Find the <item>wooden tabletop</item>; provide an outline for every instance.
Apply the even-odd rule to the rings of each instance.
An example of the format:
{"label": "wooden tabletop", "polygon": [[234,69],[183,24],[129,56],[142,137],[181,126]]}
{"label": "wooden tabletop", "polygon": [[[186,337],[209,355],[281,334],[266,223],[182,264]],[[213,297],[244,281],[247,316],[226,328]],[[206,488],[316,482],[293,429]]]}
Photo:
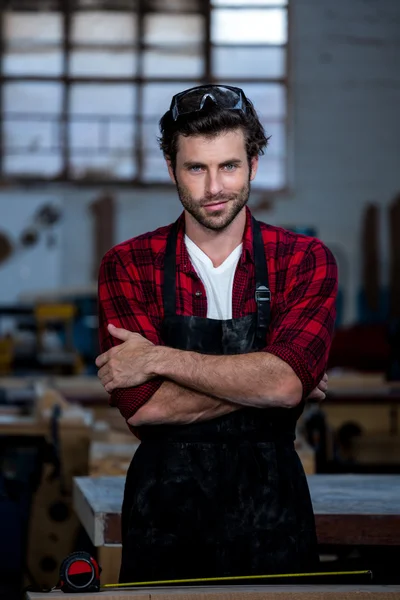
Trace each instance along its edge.
{"label": "wooden tabletop", "polygon": [[[294,585],[290,586],[282,585],[280,586],[230,586],[208,587],[171,587],[167,588],[155,587],[132,590],[101,590],[101,598],[112,600],[124,600],[129,598],[133,600],[249,600],[350,600],[400,600],[400,586],[366,585]],[[27,600],[88,600],[100,597],[98,593],[78,593],[68,594],[58,590],[48,593],[27,593]]]}
{"label": "wooden tabletop", "polygon": [[[308,480],[316,521],[318,540],[320,544],[379,545],[400,545],[400,475],[309,475]],[[108,544],[120,544],[120,517],[125,477],[77,477],[74,481],[74,507],[94,546],[102,546]]]}
{"label": "wooden tabletop", "polygon": [[379,403],[395,405],[400,403],[400,381],[394,381],[390,382],[386,380],[385,374],[381,373],[329,373],[327,397],[321,405],[333,403],[334,404],[372,404]]}
{"label": "wooden tabletop", "polygon": [[356,387],[348,387],[329,389],[326,398],[321,404],[322,409],[325,404],[340,404],[345,405],[354,404],[393,405],[400,405],[400,386],[387,384],[379,387],[369,387],[364,386]]}

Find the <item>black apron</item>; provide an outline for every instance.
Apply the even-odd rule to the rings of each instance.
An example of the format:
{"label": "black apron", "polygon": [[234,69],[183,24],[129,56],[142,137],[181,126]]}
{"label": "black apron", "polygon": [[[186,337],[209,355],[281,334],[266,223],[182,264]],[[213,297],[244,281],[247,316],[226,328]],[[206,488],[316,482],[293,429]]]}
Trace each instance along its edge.
{"label": "black apron", "polygon": [[[245,408],[210,421],[185,425],[161,425],[140,427],[141,443],[133,458],[127,474],[122,512],[122,558],[120,582],[300,572],[315,569],[318,563],[314,518],[305,473],[294,447],[296,421],[302,410],[301,406],[295,409]],[[209,354],[239,354],[260,350],[265,347],[270,314],[270,296],[264,247],[259,223],[252,219],[256,280],[257,313],[239,318],[221,321],[198,317],[176,315],[176,253],[177,223],[173,227],[167,242],[164,279],[164,316],[162,338],[166,346]]]}

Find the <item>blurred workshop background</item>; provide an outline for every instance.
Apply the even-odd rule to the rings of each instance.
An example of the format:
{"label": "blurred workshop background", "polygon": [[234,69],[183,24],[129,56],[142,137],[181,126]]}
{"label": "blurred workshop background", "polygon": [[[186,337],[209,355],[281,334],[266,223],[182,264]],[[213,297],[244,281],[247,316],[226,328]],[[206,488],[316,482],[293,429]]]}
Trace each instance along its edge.
{"label": "blurred workshop background", "polygon": [[336,330],[329,367],[330,391],[322,406],[309,405],[299,425],[297,448],[308,475],[340,473],[400,474],[400,13],[399,0],[1,0],[0,19],[0,530],[0,582],[11,586],[25,584],[56,585],[60,560],[75,548],[93,549],[93,539],[75,511],[74,476],[123,476],[139,442],[129,432],[117,410],[107,406],[107,397],[97,380],[94,360],[98,353],[96,295],[98,265],[104,253],[115,243],[173,221],[182,210],[157,144],[158,122],[174,93],[200,83],[219,82],[242,86],[255,105],[271,139],[252,189],[250,205],[257,219],[320,238],[335,253],[340,275]]}

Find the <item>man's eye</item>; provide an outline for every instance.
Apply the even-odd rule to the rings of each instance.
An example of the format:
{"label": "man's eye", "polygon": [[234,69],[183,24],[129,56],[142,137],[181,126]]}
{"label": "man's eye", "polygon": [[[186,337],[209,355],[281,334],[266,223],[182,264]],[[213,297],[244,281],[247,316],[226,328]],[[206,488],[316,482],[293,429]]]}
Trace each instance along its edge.
{"label": "man's eye", "polygon": [[202,169],[201,165],[194,165],[192,166],[191,166],[189,170],[192,172],[200,172]]}
{"label": "man's eye", "polygon": [[232,163],[233,164],[230,164],[224,165],[224,170],[230,172],[234,171],[237,167],[237,165]]}

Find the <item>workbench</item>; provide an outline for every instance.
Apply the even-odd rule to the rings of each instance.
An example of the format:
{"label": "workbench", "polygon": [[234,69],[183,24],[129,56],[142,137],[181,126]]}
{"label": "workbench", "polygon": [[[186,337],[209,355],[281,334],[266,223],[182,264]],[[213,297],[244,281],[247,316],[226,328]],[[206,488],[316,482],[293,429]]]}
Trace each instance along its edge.
{"label": "workbench", "polygon": [[[393,546],[400,545],[400,475],[347,475],[312,475],[307,477],[309,485],[316,522],[318,541],[320,545],[385,546]],[[119,567],[121,542],[120,523],[121,509],[125,477],[78,477],[74,479],[73,502],[74,509],[94,545],[99,550],[99,561],[103,568],[103,583],[115,582]]]}
{"label": "workbench", "polygon": [[325,439],[325,446],[319,445],[316,460],[318,472],[352,471],[357,473],[400,473],[400,381],[388,382],[383,373],[351,373],[335,372],[329,374],[328,392],[324,401],[320,403],[310,402],[306,407],[303,419],[307,422],[307,416],[317,417],[318,412],[325,423],[325,430],[316,433],[316,440]]}
{"label": "workbench", "polygon": [[146,588],[138,590],[129,590],[102,591],[100,596],[96,593],[84,593],[64,594],[61,590],[48,593],[27,593],[27,600],[86,600],[98,598],[113,600],[125,600],[129,598],[133,600],[354,600],[400,600],[400,586],[375,586],[369,585],[357,586],[332,585],[320,586],[303,585],[299,586],[239,586],[160,588]]}
{"label": "workbench", "polygon": [[386,381],[384,374],[376,373],[371,374],[365,373],[353,373],[355,374],[330,375],[328,383],[328,392],[326,398],[320,405],[322,411],[326,413],[329,421],[332,425],[337,426],[346,420],[359,422],[365,431],[377,431],[386,432],[391,435],[397,435],[400,431],[400,382],[390,382]]}

